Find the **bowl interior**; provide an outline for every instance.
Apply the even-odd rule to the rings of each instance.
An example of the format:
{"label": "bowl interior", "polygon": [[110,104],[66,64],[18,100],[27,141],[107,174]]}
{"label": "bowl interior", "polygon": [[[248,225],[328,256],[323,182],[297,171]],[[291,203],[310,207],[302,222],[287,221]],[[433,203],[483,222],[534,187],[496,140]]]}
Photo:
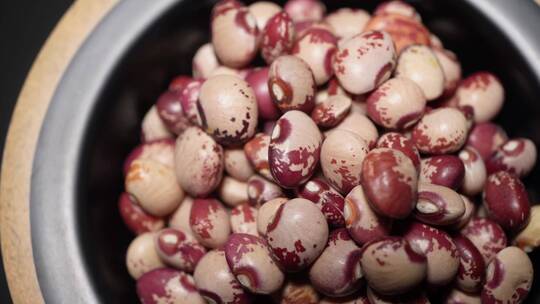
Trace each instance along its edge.
{"label": "bowl interior", "polygon": [[[174,76],[191,73],[191,59],[197,48],[209,39],[209,15],[213,1],[181,1],[168,13],[155,22],[132,46],[117,65],[96,105],[85,142],[77,183],[77,216],[84,259],[91,272],[91,280],[102,301],[109,303],[136,303],[135,283],[129,276],[125,267],[125,252],[130,241],[134,236],[124,227],[117,208],[117,199],[123,188],[122,163],[129,151],[139,142],[141,118]],[[497,120],[507,131],[511,137],[527,136],[540,145],[540,105],[537,101],[540,91],[539,85],[517,48],[511,45],[494,24],[490,24],[464,1],[443,1],[428,0],[411,2],[420,12],[428,28],[440,37],[446,47],[456,53],[461,61],[466,75],[479,70],[490,70],[497,74],[504,84],[506,91],[506,100],[503,111]],[[379,1],[342,1],[327,1],[328,10],[346,6],[372,10]],[[526,180],[533,203],[539,199],[540,171],[538,166]],[[540,292],[534,286],[528,302],[533,303],[540,298]],[[540,264],[540,259],[534,254],[537,271]]]}

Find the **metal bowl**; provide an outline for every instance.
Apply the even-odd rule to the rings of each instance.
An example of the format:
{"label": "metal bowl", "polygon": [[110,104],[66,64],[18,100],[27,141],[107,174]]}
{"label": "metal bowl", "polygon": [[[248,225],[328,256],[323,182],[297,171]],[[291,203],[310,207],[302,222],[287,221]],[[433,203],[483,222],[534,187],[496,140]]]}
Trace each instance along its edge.
{"label": "metal bowl", "polygon": [[[122,163],[129,151],[139,141],[139,128],[142,117],[174,75],[191,73],[191,59],[197,47],[209,39],[208,26],[209,14],[213,1],[169,0],[132,0],[120,2],[95,29],[74,58],[58,87],[43,124],[33,167],[30,207],[33,251],[39,284],[47,303],[136,303],[135,284],[126,271],[124,254],[132,236],[123,225],[117,209],[117,199],[123,188]],[[428,28],[441,38],[446,47],[456,52],[463,65],[465,75],[485,68],[499,75],[507,91],[504,108],[497,120],[513,136],[527,136],[540,145],[540,34],[540,8],[530,0],[515,1],[499,0],[421,0],[411,2],[420,12]],[[329,10],[344,6],[373,9],[378,1],[326,1]],[[540,171],[539,166],[526,180],[533,203],[539,201]],[[540,302],[540,280],[536,279],[528,303]],[[537,252],[532,257],[538,274],[540,258]]]}

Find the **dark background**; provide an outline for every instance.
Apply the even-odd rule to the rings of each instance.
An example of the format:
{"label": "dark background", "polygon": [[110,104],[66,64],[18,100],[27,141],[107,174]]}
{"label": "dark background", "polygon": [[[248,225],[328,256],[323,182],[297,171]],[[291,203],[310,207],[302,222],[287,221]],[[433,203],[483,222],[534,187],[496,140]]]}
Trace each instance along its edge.
{"label": "dark background", "polygon": [[[9,124],[12,111],[22,86],[36,56],[54,27],[73,1],[63,0],[18,0],[16,1],[0,1],[0,110],[0,151],[3,151],[5,137]],[[11,303],[2,264],[0,261],[0,303]]]}

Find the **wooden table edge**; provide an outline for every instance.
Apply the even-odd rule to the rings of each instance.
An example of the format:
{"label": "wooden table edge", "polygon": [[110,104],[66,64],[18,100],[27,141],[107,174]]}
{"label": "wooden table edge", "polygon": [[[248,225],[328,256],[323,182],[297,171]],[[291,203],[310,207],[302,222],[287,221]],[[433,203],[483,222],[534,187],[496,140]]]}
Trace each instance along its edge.
{"label": "wooden table edge", "polygon": [[14,303],[23,303],[36,304],[44,302],[39,286],[34,263],[32,250],[29,211],[32,165],[37,141],[43,120],[54,92],[66,68],[79,47],[94,27],[102,18],[119,0],[78,0],[71,6],[50,35],[33,64],[19,96],[11,121],[4,148],[0,182],[0,240],[5,271],[11,296]]}

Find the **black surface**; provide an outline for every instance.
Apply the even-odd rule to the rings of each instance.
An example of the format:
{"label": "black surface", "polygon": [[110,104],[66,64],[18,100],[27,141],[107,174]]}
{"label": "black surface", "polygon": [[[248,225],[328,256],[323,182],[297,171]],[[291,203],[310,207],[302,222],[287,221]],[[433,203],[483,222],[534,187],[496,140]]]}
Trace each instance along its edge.
{"label": "black surface", "polygon": [[[0,110],[0,151],[3,151],[5,137],[15,102],[25,78],[35,58],[52,29],[72,2],[67,0],[18,0],[16,1],[0,1],[0,37],[2,41],[0,45],[0,88],[1,95]],[[0,303],[11,303],[4,272],[2,261],[0,259]]]}
{"label": "black surface", "polygon": [[[34,251],[40,284],[46,300],[51,303],[131,303],[135,301],[134,284],[124,268],[124,253],[132,237],[122,225],[116,206],[116,200],[122,188],[121,168],[124,157],[139,139],[139,126],[141,118],[171,77],[179,73],[189,73],[191,57],[197,47],[207,39],[208,1],[170,0],[155,1],[132,0],[122,2],[97,29],[78,54],[60,86],[48,112],[35,159],[31,198],[31,215]],[[540,37],[533,32],[540,27],[540,11],[531,1],[483,0],[456,1],[427,0],[415,2],[429,28],[442,38],[448,48],[456,51],[465,68],[465,74],[481,69],[488,69],[499,75],[506,88],[507,97],[503,112],[498,120],[512,136],[528,136],[540,145],[540,105],[537,100],[540,95]],[[498,7],[502,14],[487,10],[491,18],[503,23],[512,35],[505,36],[472,7],[477,6]],[[534,202],[539,200],[540,170],[538,166],[526,181]],[[329,1],[328,5],[373,7],[376,1]],[[540,301],[540,280],[536,280],[528,303]],[[537,252],[533,257],[537,274],[540,260]],[[520,55],[516,46],[525,51]],[[170,12],[163,14],[170,5]]]}

